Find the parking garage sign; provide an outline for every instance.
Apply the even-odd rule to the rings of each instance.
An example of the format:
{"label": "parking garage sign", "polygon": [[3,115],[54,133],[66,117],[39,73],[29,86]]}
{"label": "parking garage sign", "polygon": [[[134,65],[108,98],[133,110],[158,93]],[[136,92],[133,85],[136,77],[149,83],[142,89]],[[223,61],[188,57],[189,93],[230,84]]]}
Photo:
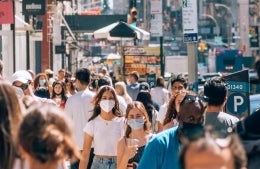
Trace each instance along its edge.
{"label": "parking garage sign", "polygon": [[249,71],[247,70],[242,70],[244,71],[237,72],[229,75],[225,77],[225,79],[227,83],[228,91],[229,91],[228,98],[226,106],[226,112],[236,116],[240,118],[243,117],[247,116],[249,113],[249,89]]}
{"label": "parking garage sign", "polygon": [[198,23],[197,6],[197,0],[183,0],[182,3],[182,12],[183,20],[182,18],[183,28],[183,41],[186,42],[197,42],[198,40]]}

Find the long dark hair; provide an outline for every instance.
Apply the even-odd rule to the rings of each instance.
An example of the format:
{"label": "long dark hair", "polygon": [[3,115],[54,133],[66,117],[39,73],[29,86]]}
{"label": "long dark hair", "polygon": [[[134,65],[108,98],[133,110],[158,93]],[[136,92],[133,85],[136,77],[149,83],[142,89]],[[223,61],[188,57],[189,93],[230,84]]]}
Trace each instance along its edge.
{"label": "long dark hair", "polygon": [[149,121],[153,122],[152,121],[153,111],[155,109],[153,105],[153,100],[152,102],[151,94],[149,92],[145,91],[142,91],[138,93],[136,101],[139,101],[143,103],[143,105],[144,105],[149,117]]}
{"label": "long dark hair", "polygon": [[90,121],[97,117],[101,112],[100,102],[104,93],[107,91],[111,92],[111,93],[113,96],[115,101],[115,105],[113,109],[112,110],[113,115],[120,117],[122,117],[122,113],[120,109],[119,108],[119,104],[114,88],[110,86],[106,85],[101,87],[100,87],[98,91],[97,92],[97,93],[92,102],[94,105],[93,114],[88,121]]}
{"label": "long dark hair", "polygon": [[176,96],[175,96],[171,98],[168,104],[168,105],[165,117],[163,121],[163,125],[165,125],[171,121],[173,120],[171,119],[176,119],[177,117],[177,113],[175,101],[176,100]]}
{"label": "long dark hair", "polygon": [[62,101],[66,102],[67,100],[65,85],[63,81],[57,80],[53,82],[52,89],[53,87],[52,92],[52,97],[50,98],[54,99],[57,95],[57,93],[56,93],[54,88],[55,88],[56,85],[61,85],[62,89],[61,94]]}

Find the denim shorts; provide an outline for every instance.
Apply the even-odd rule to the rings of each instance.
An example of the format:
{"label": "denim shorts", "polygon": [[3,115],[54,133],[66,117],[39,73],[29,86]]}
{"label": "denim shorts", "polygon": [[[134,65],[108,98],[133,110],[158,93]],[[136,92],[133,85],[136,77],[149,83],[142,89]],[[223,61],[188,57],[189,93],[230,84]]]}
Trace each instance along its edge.
{"label": "denim shorts", "polygon": [[116,157],[108,158],[104,158],[94,157],[93,162],[91,168],[92,169],[116,169],[117,167],[116,161]]}

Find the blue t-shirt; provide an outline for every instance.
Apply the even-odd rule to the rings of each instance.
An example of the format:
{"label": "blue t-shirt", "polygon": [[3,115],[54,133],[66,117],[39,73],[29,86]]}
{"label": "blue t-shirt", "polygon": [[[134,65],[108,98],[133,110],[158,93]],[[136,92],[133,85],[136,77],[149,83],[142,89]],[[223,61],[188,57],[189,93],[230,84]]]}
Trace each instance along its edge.
{"label": "blue t-shirt", "polygon": [[127,85],[127,92],[132,99],[134,101],[135,101],[139,92],[139,88],[140,84],[139,83],[135,83],[133,84]]}
{"label": "blue t-shirt", "polygon": [[150,141],[146,146],[145,150],[139,163],[137,169],[178,169],[180,168],[179,163],[179,142],[178,138],[177,131],[178,126],[172,128],[162,132],[158,134],[154,137]]}

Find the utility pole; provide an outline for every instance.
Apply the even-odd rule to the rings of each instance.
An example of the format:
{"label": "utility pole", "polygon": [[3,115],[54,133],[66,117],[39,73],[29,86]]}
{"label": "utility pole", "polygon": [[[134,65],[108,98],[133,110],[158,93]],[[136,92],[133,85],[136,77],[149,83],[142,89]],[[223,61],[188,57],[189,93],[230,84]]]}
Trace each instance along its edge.
{"label": "utility pole", "polygon": [[183,39],[186,44],[187,42],[188,58],[188,80],[189,84],[193,84],[192,88],[194,92],[198,93],[198,62],[197,55],[198,51],[197,51],[198,31],[198,23],[197,4],[197,0],[192,1],[184,0],[183,0],[182,11],[183,21],[182,19],[183,29]]}
{"label": "utility pole", "polygon": [[239,34],[241,39],[240,44],[240,49],[242,49],[242,46],[245,46],[244,56],[251,56],[251,54],[249,42],[249,36],[248,38],[249,30],[249,4],[248,0],[238,0],[238,14],[240,19],[239,20]]}

